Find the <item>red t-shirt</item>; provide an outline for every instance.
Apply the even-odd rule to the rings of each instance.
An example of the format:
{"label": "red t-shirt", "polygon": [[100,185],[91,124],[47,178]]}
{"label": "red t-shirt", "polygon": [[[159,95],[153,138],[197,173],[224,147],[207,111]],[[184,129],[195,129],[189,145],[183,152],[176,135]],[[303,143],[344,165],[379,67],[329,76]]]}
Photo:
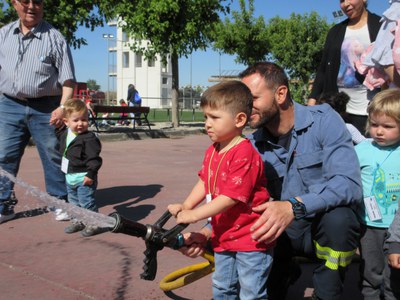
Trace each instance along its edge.
{"label": "red t-shirt", "polygon": [[[233,147],[224,155],[224,153],[219,153],[217,144],[213,144],[207,149],[202,167],[198,174],[205,185],[206,194],[211,193],[214,200],[218,195],[224,195],[238,201],[237,204],[226,211],[213,217],[211,222],[213,230],[212,239],[213,250],[217,252],[228,251],[251,251],[267,249],[273,246],[262,243],[258,243],[251,238],[250,229],[260,215],[253,212],[251,208],[261,204],[269,200],[269,194],[266,188],[266,178],[264,172],[264,164],[258,152],[254,149],[249,140],[246,139]],[[209,167],[211,176],[208,179]],[[211,191],[209,188],[210,181]]]}

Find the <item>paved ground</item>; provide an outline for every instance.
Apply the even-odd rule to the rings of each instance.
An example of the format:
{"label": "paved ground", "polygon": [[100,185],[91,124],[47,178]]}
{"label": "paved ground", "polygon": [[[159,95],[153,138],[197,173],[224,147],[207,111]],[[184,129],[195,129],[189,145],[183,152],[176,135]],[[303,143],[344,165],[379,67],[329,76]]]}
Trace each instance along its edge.
{"label": "paved ground", "polygon": [[[70,223],[55,221],[53,213],[48,213],[37,200],[19,186],[16,190],[19,201],[17,208],[18,218],[0,225],[1,246],[0,251],[0,299],[39,299],[43,300],[52,299],[179,299],[211,299],[211,276],[206,277],[187,286],[165,294],[158,286],[159,281],[170,272],[187,265],[204,261],[202,258],[190,259],[171,249],[164,249],[158,253],[158,272],[154,281],[141,280],[145,246],[142,239],[122,234],[106,233],[85,239],[78,234],[66,235],[62,230]],[[97,197],[100,213],[107,215],[115,211],[133,220],[146,224],[152,224],[164,213],[169,203],[183,200],[197,179],[196,175],[202,161],[204,149],[209,145],[209,138],[201,133],[200,127],[186,126],[184,131],[165,128],[154,128],[158,135],[170,138],[147,138],[153,135],[146,131],[128,132],[113,132],[114,136],[104,133],[100,134],[103,144],[102,156],[104,163],[100,173]],[[19,179],[44,191],[44,184],[42,168],[35,148],[30,146],[26,151],[21,165]],[[306,288],[311,286],[310,277],[312,265],[303,265],[304,280],[299,281],[289,292],[288,299],[302,299]],[[356,288],[357,273],[355,264],[343,299],[361,300]],[[189,228],[196,229],[202,225],[198,224]],[[171,221],[167,227],[174,225]]]}

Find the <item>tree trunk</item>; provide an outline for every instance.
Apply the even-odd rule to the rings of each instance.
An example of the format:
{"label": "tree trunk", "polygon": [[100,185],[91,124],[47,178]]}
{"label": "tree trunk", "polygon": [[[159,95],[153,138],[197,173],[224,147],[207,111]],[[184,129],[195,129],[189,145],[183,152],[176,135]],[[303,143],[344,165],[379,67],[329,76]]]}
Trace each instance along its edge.
{"label": "tree trunk", "polygon": [[172,76],[172,90],[171,94],[172,100],[171,106],[172,122],[172,126],[175,128],[179,127],[179,69],[178,56],[176,53],[172,53],[174,54],[171,54]]}

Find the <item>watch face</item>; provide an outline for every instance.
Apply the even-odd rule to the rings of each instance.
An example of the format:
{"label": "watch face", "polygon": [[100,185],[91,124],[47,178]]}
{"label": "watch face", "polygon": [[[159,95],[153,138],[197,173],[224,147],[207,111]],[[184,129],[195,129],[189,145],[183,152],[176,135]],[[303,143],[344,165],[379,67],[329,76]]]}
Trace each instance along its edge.
{"label": "watch face", "polygon": [[300,202],[299,202],[292,204],[293,211],[296,219],[301,219],[305,217],[306,215],[306,209],[304,204]]}

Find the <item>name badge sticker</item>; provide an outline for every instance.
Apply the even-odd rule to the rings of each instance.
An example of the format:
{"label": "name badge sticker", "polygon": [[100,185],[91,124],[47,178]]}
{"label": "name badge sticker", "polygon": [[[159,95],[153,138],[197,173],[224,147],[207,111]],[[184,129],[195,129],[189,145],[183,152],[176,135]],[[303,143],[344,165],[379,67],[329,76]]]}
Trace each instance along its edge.
{"label": "name badge sticker", "polygon": [[69,161],[66,157],[62,157],[61,167],[61,171],[66,174],[67,174],[68,170],[68,167]]}
{"label": "name badge sticker", "polygon": [[366,210],[367,213],[369,218],[371,221],[375,221],[382,220],[382,216],[376,200],[374,196],[364,197],[364,202]]}

